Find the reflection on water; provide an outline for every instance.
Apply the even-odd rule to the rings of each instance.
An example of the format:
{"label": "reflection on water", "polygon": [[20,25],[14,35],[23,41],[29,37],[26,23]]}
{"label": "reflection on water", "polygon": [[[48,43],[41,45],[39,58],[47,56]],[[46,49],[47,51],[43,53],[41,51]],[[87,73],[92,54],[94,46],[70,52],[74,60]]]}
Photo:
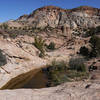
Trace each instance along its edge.
{"label": "reflection on water", "polygon": [[45,74],[41,71],[39,71],[29,82],[25,84],[22,88],[44,88],[48,86],[46,86],[48,81],[48,80],[46,76],[46,74]]}

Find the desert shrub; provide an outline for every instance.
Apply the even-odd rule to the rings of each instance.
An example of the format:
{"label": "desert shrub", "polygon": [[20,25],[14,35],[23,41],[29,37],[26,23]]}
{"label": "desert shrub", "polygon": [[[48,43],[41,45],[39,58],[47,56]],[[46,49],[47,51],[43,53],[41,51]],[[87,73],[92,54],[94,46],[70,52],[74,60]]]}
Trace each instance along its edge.
{"label": "desert shrub", "polygon": [[49,85],[52,86],[58,85],[66,81],[67,79],[68,81],[67,75],[66,77],[65,73],[67,69],[67,67],[66,62],[62,61],[57,61],[56,60],[52,61],[52,62],[49,66],[48,64],[48,68],[45,69],[45,71],[48,77],[49,81]]}
{"label": "desert shrub", "polygon": [[10,33],[9,36],[10,37],[14,39],[19,35],[15,33]]}
{"label": "desert shrub", "polygon": [[0,66],[2,66],[6,64],[7,62],[6,57],[2,52],[2,50],[0,50]]}
{"label": "desert shrub", "polygon": [[93,36],[95,33],[96,29],[95,28],[91,28],[86,32],[86,36]]}
{"label": "desert shrub", "polygon": [[49,70],[54,70],[61,71],[66,69],[67,68],[66,63],[66,62],[62,60],[63,61],[59,61],[53,60],[51,64],[50,66],[49,64]]}
{"label": "desert shrub", "polygon": [[40,52],[39,55],[40,58],[43,58],[44,57],[44,53],[42,52]]}
{"label": "desert shrub", "polygon": [[8,25],[5,23],[3,23],[2,26],[4,29],[8,29]]}
{"label": "desert shrub", "polygon": [[80,49],[79,53],[84,56],[88,57],[89,56],[89,52],[88,48],[87,48],[84,46],[83,45]]}
{"label": "desert shrub", "polygon": [[[55,86],[65,82],[68,82],[76,80],[80,80],[88,78],[88,73],[86,72],[82,72],[84,70],[82,69],[78,69],[79,71],[75,70],[77,69],[74,70],[73,70],[69,68],[67,63],[66,62],[62,60],[63,61],[59,61],[53,60],[51,64],[49,65],[48,66],[48,67],[43,69],[43,72],[47,75],[48,79],[48,84],[46,85],[50,87],[51,86]],[[82,70],[81,72],[80,70]]]}
{"label": "desert shrub", "polygon": [[19,30],[23,29],[21,28],[23,27],[19,27]]}
{"label": "desert shrub", "polygon": [[26,30],[29,28],[26,26],[23,28]]}
{"label": "desert shrub", "polygon": [[10,27],[8,28],[13,29],[13,27]]}
{"label": "desert shrub", "polygon": [[88,29],[88,31],[86,31],[86,37],[95,35],[100,32],[100,26],[96,26],[98,27],[93,27]]}
{"label": "desert shrub", "polygon": [[99,46],[100,42],[100,37],[99,37],[95,35],[91,36],[91,37],[89,41],[91,49],[91,51],[87,50],[89,49],[84,46],[80,48],[80,54],[86,57],[90,58],[100,56],[100,44]]}
{"label": "desert shrub", "polygon": [[0,25],[1,30],[2,29],[2,25]]}
{"label": "desert shrub", "polygon": [[17,29],[17,27],[14,27],[14,29]]}
{"label": "desert shrub", "polygon": [[96,50],[94,49],[92,49],[89,55],[89,58],[97,57],[97,53],[98,54]]}
{"label": "desert shrub", "polygon": [[95,56],[100,55],[100,37],[99,37],[95,35],[91,37],[89,42],[90,42],[92,50],[90,54],[90,57],[97,57]]}
{"label": "desert shrub", "polygon": [[69,62],[70,69],[73,70],[84,72],[86,72],[86,67],[84,63],[84,59],[80,57],[76,57],[78,58],[71,58]]}
{"label": "desert shrub", "polygon": [[54,42],[50,42],[50,44],[46,47],[51,50],[55,50],[55,43]]}
{"label": "desert shrub", "polygon": [[44,56],[45,52],[44,48],[45,42],[46,41],[41,38],[43,37],[39,37],[35,36],[34,39],[34,43],[33,43],[36,48],[40,50],[40,56],[39,54],[40,58],[42,56]]}
{"label": "desert shrub", "polygon": [[97,26],[96,28],[96,32],[100,32],[100,26]]}

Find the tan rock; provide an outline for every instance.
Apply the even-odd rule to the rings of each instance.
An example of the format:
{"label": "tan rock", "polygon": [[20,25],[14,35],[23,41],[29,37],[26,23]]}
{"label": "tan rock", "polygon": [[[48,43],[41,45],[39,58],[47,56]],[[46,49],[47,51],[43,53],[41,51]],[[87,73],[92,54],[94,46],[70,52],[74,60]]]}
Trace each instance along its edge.
{"label": "tan rock", "polygon": [[30,89],[26,89],[10,90],[4,90],[0,91],[0,100],[45,100],[43,99],[48,100],[99,100],[100,98],[100,82],[93,82],[95,83],[89,82],[77,82],[73,83],[66,83],[56,87],[47,88],[39,89],[33,89],[35,90]]}

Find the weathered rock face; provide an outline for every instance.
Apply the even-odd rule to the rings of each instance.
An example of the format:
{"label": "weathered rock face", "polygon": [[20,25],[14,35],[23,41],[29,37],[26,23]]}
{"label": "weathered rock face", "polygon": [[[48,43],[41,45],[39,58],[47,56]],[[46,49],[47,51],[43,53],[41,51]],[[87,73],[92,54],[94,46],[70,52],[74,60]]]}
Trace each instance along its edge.
{"label": "weathered rock face", "polygon": [[42,67],[46,66],[46,64],[51,60],[49,59],[54,60],[54,58],[58,59],[60,57],[64,60],[70,59],[68,55],[71,54],[71,50],[67,51],[65,51],[63,47],[60,49],[53,52],[48,53],[50,57],[50,59],[44,58],[46,59],[42,59],[37,56],[37,54],[38,50],[30,43],[34,42],[34,41],[33,37],[24,36],[20,36],[14,40],[9,38],[5,39],[4,40],[1,36],[0,39],[0,49],[2,50],[1,55],[2,56],[5,58],[1,59],[0,57],[0,61],[5,61],[7,62],[2,65],[0,65],[0,89],[15,89],[15,87],[17,90],[0,90],[0,100],[45,100],[43,99],[50,100],[91,100],[99,100],[100,98],[100,77],[98,80],[90,81],[83,81],[77,82],[65,83],[61,85],[56,87],[44,88],[40,89],[17,89],[17,88],[19,88],[23,86],[23,84],[27,83]]}
{"label": "weathered rock face", "polygon": [[69,10],[65,10],[57,7],[52,6],[48,6],[46,7],[40,8],[36,10],[32,13],[29,15],[25,16],[25,15],[20,17],[17,21],[21,22],[19,21],[25,22],[35,27],[39,28],[43,28],[47,26],[54,27],[63,26],[64,24],[69,25],[72,29],[75,28],[80,27],[78,26],[86,28],[89,27],[94,27],[98,25],[100,25],[100,9],[89,7],[85,6]]}
{"label": "weathered rock face", "polygon": [[[17,41],[15,42],[10,39],[10,38],[6,40],[1,37],[0,38],[0,77],[1,75],[0,80],[0,89],[11,89],[16,87],[17,88],[21,87],[22,86],[36,74],[40,69],[42,67],[46,66],[46,60],[40,59],[37,55],[38,50],[33,46],[23,42],[22,41],[20,37],[21,43],[18,39],[14,41]],[[31,39],[28,39],[28,36],[27,39],[29,41],[31,41]],[[25,41],[25,38],[24,39]]]}
{"label": "weathered rock face", "polygon": [[55,87],[40,89],[39,90],[35,89],[35,90],[30,89],[26,89],[10,90],[4,90],[0,91],[0,100],[100,100],[100,82],[93,82],[95,83],[89,82],[75,82],[73,83],[66,83],[62,85]]}

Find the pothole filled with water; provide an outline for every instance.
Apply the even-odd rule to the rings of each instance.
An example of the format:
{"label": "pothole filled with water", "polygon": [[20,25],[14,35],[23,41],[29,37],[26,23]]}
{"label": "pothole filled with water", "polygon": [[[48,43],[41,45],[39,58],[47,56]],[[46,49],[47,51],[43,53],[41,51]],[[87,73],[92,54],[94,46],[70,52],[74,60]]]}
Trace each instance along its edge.
{"label": "pothole filled with water", "polygon": [[79,81],[85,79],[87,79],[89,75],[87,72],[87,71],[79,69],[81,70],[78,70],[74,69],[74,70],[69,67],[68,66],[64,61],[59,61],[61,62],[55,61],[50,65],[49,65],[45,68],[35,70],[31,70],[31,71],[20,75],[10,80],[6,85],[1,88],[4,89],[15,89],[26,88],[35,89],[44,88],[56,86],[66,82]]}
{"label": "pothole filled with water", "polygon": [[42,72],[42,70],[38,72],[37,72],[33,78],[22,87],[23,88],[43,88],[47,87],[48,79],[47,75],[46,74]]}

